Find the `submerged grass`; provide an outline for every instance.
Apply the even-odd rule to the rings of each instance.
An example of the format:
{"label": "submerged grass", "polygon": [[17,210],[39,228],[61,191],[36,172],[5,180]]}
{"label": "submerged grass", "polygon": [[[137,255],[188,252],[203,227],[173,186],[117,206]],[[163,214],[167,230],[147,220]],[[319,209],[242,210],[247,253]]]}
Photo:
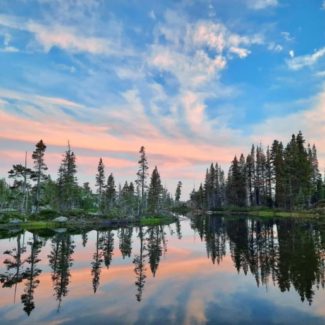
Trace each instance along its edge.
{"label": "submerged grass", "polygon": [[164,216],[146,216],[139,219],[131,218],[133,219],[121,219],[99,218],[89,218],[85,219],[83,218],[79,220],[75,218],[71,219],[66,222],[56,222],[52,220],[40,220],[30,219],[24,222],[22,219],[20,223],[11,224],[7,222],[0,224],[0,229],[24,229],[29,231],[45,229],[68,228],[71,230],[75,229],[84,228],[109,227],[113,227],[127,225],[134,225],[151,226],[158,225],[169,224],[175,221],[175,217],[162,215]]}
{"label": "submerged grass", "polygon": [[175,218],[170,217],[166,216],[156,216],[152,217],[145,217],[140,220],[140,224],[143,226],[152,226],[156,225],[169,224],[175,221]]}
{"label": "submerged grass", "polygon": [[227,215],[237,215],[237,214],[260,217],[267,218],[279,217],[280,218],[314,218],[325,217],[324,211],[314,210],[287,211],[275,209],[261,208],[244,208],[242,209],[238,208],[233,209],[227,209],[215,211],[212,213]]}

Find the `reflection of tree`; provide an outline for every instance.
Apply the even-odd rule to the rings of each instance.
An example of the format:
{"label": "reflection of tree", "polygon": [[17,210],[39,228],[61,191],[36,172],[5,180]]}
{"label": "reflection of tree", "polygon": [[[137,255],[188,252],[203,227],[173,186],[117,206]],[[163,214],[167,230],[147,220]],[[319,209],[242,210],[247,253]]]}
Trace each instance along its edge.
{"label": "reflection of tree", "polygon": [[176,228],[176,232],[179,240],[180,239],[182,238],[181,228],[181,224],[179,218],[177,218],[175,222]]}
{"label": "reflection of tree", "polygon": [[93,290],[95,294],[97,290],[99,285],[101,269],[101,265],[103,261],[103,254],[102,247],[103,241],[101,237],[99,237],[99,233],[100,232],[96,231],[96,250],[94,254],[93,255],[93,261],[91,262],[92,268],[91,272],[93,279],[92,277]]}
{"label": "reflection of tree", "polygon": [[210,257],[214,265],[216,260],[218,265],[226,254],[226,238],[225,227],[224,222],[220,219],[213,218],[209,218],[206,230],[206,245],[208,257]]}
{"label": "reflection of tree", "polygon": [[100,281],[100,277],[102,266],[103,260],[106,267],[109,268],[112,259],[114,247],[114,233],[110,230],[111,231],[101,232],[97,231],[96,238],[96,249],[93,255],[92,268],[91,272],[92,276],[93,291],[96,293],[99,286]]}
{"label": "reflection of tree", "polygon": [[163,249],[162,246],[165,241],[164,233],[163,228],[159,226],[154,226],[156,227],[150,227],[147,231],[148,236],[147,241],[147,245],[149,260],[149,262],[152,274],[155,276],[159,264]]}
{"label": "reflection of tree", "polygon": [[103,249],[104,263],[108,269],[111,263],[114,249],[114,233],[111,231],[106,231],[108,232],[104,232],[102,236]]}
{"label": "reflection of tree", "polygon": [[126,257],[130,257],[131,256],[132,248],[132,241],[133,227],[129,227],[125,228],[120,228],[119,233],[118,231],[119,243],[119,248],[121,252],[123,259]]}
{"label": "reflection of tree", "polygon": [[144,243],[144,239],[143,228],[141,225],[139,228],[139,232],[138,236],[140,241],[140,244],[139,255],[136,255],[133,262],[135,264],[135,268],[134,271],[136,275],[136,280],[135,285],[137,286],[137,290],[136,299],[140,302],[142,298],[142,295],[145,283],[146,276],[145,271],[146,271],[145,264],[145,252],[146,248]]}
{"label": "reflection of tree", "polygon": [[29,266],[25,270],[23,273],[23,277],[26,281],[24,292],[21,296],[21,300],[24,305],[24,310],[29,316],[31,312],[35,307],[34,298],[34,291],[37,287],[40,281],[39,281],[38,277],[42,271],[37,267],[37,263],[41,261],[38,257],[41,250],[42,243],[34,233],[32,242],[28,242],[31,248],[30,254],[26,261]]}
{"label": "reflection of tree", "polygon": [[82,237],[82,243],[83,247],[86,247],[88,240],[88,235],[87,231],[83,231],[81,235]]}
{"label": "reflection of tree", "polygon": [[135,284],[137,288],[137,292],[136,297],[137,301],[141,302],[146,276],[146,268],[145,265],[147,256],[149,261],[151,271],[154,277],[157,271],[162,253],[167,251],[167,243],[165,238],[165,234],[163,226],[155,226],[149,227],[145,232],[142,226],[140,226],[138,235],[140,247],[139,248],[139,254],[135,256],[133,262],[135,265],[134,271],[136,275],[136,280]]}
{"label": "reflection of tree", "polygon": [[48,256],[49,264],[52,269],[52,279],[55,297],[58,302],[58,310],[60,309],[62,298],[68,294],[68,287],[70,280],[71,275],[70,270],[73,261],[72,256],[75,246],[73,241],[70,235],[66,233],[56,235],[52,240],[52,248],[50,253]]}
{"label": "reflection of tree", "polygon": [[307,300],[311,305],[315,288],[325,285],[325,235],[317,223],[288,220],[261,220],[242,218],[229,219],[212,216],[208,216],[204,218],[197,218],[192,220],[192,227],[197,230],[201,238],[206,240],[207,252],[213,263],[216,259],[219,264],[221,258],[225,255],[225,243],[229,240],[230,253],[235,266],[238,271],[242,270],[246,275],[249,271],[254,275],[257,285],[266,285],[270,279],[277,284],[281,291],[287,291],[293,286],[300,296],[302,301]]}
{"label": "reflection of tree", "polygon": [[22,259],[22,254],[26,251],[26,247],[21,245],[21,235],[20,232],[17,236],[17,244],[16,248],[11,249],[4,252],[5,255],[7,255],[3,263],[7,266],[7,272],[3,274],[0,274],[0,281],[3,285],[3,288],[7,287],[10,288],[15,284],[15,293],[14,297],[16,296],[17,286],[24,278],[23,267],[24,262]]}

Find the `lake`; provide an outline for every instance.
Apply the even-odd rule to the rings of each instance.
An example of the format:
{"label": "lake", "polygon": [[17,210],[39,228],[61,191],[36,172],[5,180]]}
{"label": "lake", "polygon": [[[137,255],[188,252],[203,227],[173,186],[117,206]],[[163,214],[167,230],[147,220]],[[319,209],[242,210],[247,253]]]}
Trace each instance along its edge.
{"label": "lake", "polygon": [[1,233],[0,248],[0,324],[7,324],[224,324],[325,324],[325,221],[286,219],[273,219],[261,220],[244,217],[200,216],[191,220],[186,218],[167,226],[137,227],[114,229],[104,229],[72,233],[64,229],[45,231]]}

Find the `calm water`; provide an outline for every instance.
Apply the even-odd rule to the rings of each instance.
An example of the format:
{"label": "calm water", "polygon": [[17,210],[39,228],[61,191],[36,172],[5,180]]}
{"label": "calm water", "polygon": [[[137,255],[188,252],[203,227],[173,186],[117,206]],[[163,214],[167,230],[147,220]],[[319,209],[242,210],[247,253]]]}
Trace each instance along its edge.
{"label": "calm water", "polygon": [[0,324],[6,324],[167,324],[226,324],[230,323],[251,324],[325,324],[325,225],[319,222],[286,220],[260,221],[244,218],[214,217],[210,216],[187,220],[168,226],[96,230],[85,233],[66,233],[63,229],[51,232],[1,234],[0,247],[0,270],[1,278],[0,301]]}

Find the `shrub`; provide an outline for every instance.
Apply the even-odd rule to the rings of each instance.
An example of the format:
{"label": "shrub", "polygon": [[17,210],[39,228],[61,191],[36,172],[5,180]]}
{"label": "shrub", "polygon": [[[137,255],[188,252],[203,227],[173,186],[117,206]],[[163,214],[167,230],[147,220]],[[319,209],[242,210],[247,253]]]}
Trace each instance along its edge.
{"label": "shrub", "polygon": [[52,219],[56,218],[59,214],[56,210],[48,209],[44,209],[39,212],[38,217],[39,219],[44,220]]}

